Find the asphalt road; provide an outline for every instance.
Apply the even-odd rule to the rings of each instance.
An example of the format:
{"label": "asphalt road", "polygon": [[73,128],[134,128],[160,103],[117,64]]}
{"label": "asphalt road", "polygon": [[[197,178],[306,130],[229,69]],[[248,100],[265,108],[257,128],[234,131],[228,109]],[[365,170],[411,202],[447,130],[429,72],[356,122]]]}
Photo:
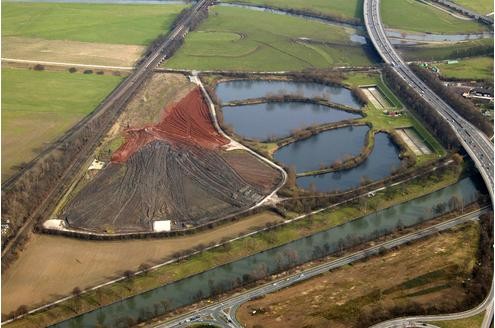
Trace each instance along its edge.
{"label": "asphalt road", "polygon": [[[155,325],[156,328],[172,328],[187,327],[193,323],[208,323],[223,327],[243,327],[236,319],[235,313],[240,305],[254,298],[269,294],[298,282],[306,280],[321,274],[348,264],[377,254],[383,249],[390,249],[425,237],[470,221],[478,219],[479,215],[489,209],[488,206],[481,209],[465,214],[458,217],[388,241],[314,267],[305,270],[299,273],[288,276],[249,290],[242,292],[216,303],[185,314],[172,319],[169,321]],[[395,326],[382,326],[385,327],[397,327]],[[401,324],[405,323],[401,320]]]}
{"label": "asphalt road", "polygon": [[382,58],[386,63],[391,65],[395,72],[403,79],[417,92],[451,125],[462,145],[472,159],[481,174],[493,201],[493,186],[494,157],[493,145],[487,136],[458,114],[438,96],[421,80],[415,75],[397,53],[387,38],[380,17],[379,0],[364,0],[364,14],[366,29],[373,44]]}
{"label": "asphalt road", "polygon": [[[494,156],[493,145],[489,138],[458,114],[438,96],[421,80],[416,76],[404,62],[392,46],[387,38],[381,21],[379,8],[380,0],[364,0],[364,15],[366,28],[373,44],[385,62],[391,65],[395,72],[403,79],[417,92],[451,125],[462,145],[474,162],[482,176],[487,187],[493,203],[493,188]],[[465,312],[440,316],[428,316],[404,318],[388,321],[373,327],[404,327],[409,322],[441,320],[450,320],[464,318],[477,314],[487,309],[487,312],[493,313],[493,281],[492,287],[489,295],[479,306],[471,310]],[[486,315],[483,325],[485,327],[489,326],[492,320],[493,315]]]}

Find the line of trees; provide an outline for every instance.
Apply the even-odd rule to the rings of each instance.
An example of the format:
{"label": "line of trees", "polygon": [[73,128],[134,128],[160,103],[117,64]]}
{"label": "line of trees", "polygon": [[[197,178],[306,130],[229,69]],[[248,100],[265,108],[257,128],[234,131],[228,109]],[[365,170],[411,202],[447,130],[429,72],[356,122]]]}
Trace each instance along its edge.
{"label": "line of trees", "polygon": [[465,301],[465,307],[471,307],[480,303],[489,293],[493,276],[494,256],[493,249],[494,241],[494,237],[493,233],[494,229],[493,221],[494,213],[492,212],[482,213],[479,218],[480,228],[480,236],[477,253],[477,260],[472,272],[471,279],[468,281],[465,289],[467,293],[467,298]]}
{"label": "line of trees", "polygon": [[240,0],[232,3],[242,5],[246,5],[253,6],[261,8],[269,9],[273,9],[285,12],[294,15],[299,15],[331,21],[343,23],[358,26],[362,25],[361,19],[350,17],[346,17],[339,15],[326,13],[312,9],[300,9],[284,7],[273,6],[261,5],[254,5],[250,2],[245,2]]}
{"label": "line of trees", "polygon": [[414,90],[388,65],[386,65],[383,70],[383,76],[389,88],[403,100],[409,109],[413,111],[437,137],[447,149],[458,149],[460,145],[456,135],[450,125],[440,116],[435,109],[431,106]]}
{"label": "line of trees", "polygon": [[431,72],[412,63],[410,66],[414,73],[422,80],[437,94],[447,103],[460,115],[477,127],[487,135],[490,136],[493,134],[493,126],[489,122],[482,114],[481,112],[474,104],[447,88],[437,76]]}
{"label": "line of trees", "polygon": [[359,102],[363,105],[367,105],[369,100],[368,99],[368,98],[360,87],[353,87],[351,90],[353,94]]}
{"label": "line of trees", "polygon": [[[389,185],[418,175],[417,179],[424,179],[437,180],[447,172],[451,170],[459,170],[462,166],[456,162],[446,166],[442,166],[431,172],[424,174],[437,165],[443,165],[452,158],[448,157],[439,161],[433,162],[417,168],[397,170],[396,173],[389,177],[378,181],[371,182],[353,189],[346,191],[336,191],[332,193],[320,193],[313,190],[305,190],[282,188],[280,192],[281,196],[290,197],[283,201],[283,205],[286,210],[290,212],[306,213],[319,208],[351,199],[358,196],[375,189]],[[395,187],[387,187],[386,193],[394,193],[401,192],[402,184]]]}
{"label": "line of trees", "polygon": [[[98,141],[110,127],[132,97],[133,92],[137,91],[141,84],[136,83],[133,90],[124,97],[111,104],[104,111],[96,111],[81,122],[68,131],[66,135],[56,142],[54,147],[45,154],[34,160],[32,166],[2,189],[2,212],[3,220],[10,222],[10,233],[2,239],[2,248],[12,241],[11,250],[2,257],[2,270],[6,269],[12,261],[17,258],[17,252],[21,249],[27,238],[22,236],[17,236],[20,228],[25,224],[38,225],[56,204],[67,186],[78,173],[87,158],[96,146]],[[179,48],[183,41],[183,37],[181,36],[172,40],[171,46],[166,49],[167,56],[171,56],[174,51]],[[190,20],[190,26],[195,27],[207,16],[207,8],[203,8],[201,12]],[[153,42],[155,49],[162,39]],[[33,212],[42,211],[34,218]],[[181,18],[177,18],[175,22],[179,22]]]}
{"label": "line of trees", "polygon": [[[423,53],[425,47],[417,46],[397,46],[404,50],[405,58],[408,60],[442,60],[455,58],[459,58],[479,56],[493,56],[494,52],[493,43],[487,44],[467,47],[452,47],[453,50],[447,51],[432,52],[425,55]],[[438,49],[442,49],[441,47]]]}

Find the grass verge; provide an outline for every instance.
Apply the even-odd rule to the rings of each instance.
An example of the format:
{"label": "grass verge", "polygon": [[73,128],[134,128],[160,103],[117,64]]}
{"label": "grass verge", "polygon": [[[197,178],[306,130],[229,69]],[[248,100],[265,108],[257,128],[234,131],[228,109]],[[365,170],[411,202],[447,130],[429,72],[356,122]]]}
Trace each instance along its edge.
{"label": "grass verge", "polygon": [[481,32],[486,30],[486,26],[477,22],[466,20],[462,20],[432,6],[423,2],[414,0],[383,0],[381,3],[381,12],[382,20],[386,26],[400,30],[429,33],[437,33],[448,34]]}
{"label": "grass verge", "polygon": [[492,57],[485,56],[487,57],[477,57],[462,59],[457,63],[453,64],[443,63],[435,65],[440,69],[440,73],[443,77],[448,78],[462,79],[469,80],[486,80],[493,81],[493,75],[494,61]]}
{"label": "grass verge", "polygon": [[[366,214],[370,211],[350,205],[345,205],[338,208],[319,213],[311,217],[294,222],[275,230],[260,233],[190,257],[185,260],[164,266],[147,274],[137,276],[131,280],[119,282],[82,295],[81,297],[64,302],[45,311],[31,315],[7,325],[6,327],[40,327],[75,315],[75,312],[80,313],[88,311],[94,308],[177,280],[244,257],[335,226]],[[441,174],[436,173],[429,178],[410,181],[391,193],[378,192],[373,198],[377,210],[405,201],[416,198],[447,186],[457,181],[460,173],[456,170],[448,170]]]}
{"label": "grass verge", "polygon": [[481,14],[486,15],[493,12],[494,10],[494,5],[492,0],[451,0],[454,2],[468,9],[470,9]]}
{"label": "grass verge", "polygon": [[457,320],[446,321],[442,321],[428,322],[440,328],[460,328],[473,327],[473,328],[477,327],[481,327],[485,313],[483,312],[479,314],[469,318]]}
{"label": "grass verge", "polygon": [[[352,33],[343,28],[295,17],[232,7],[214,7],[210,9],[209,18],[199,26],[198,30],[190,33],[187,37],[184,45],[170,60],[166,61],[164,65],[171,68],[177,68],[205,70],[214,70],[218,69],[235,70],[266,71],[297,70],[314,67],[320,68],[332,66],[355,65],[364,66],[372,63],[366,51],[360,46],[350,41],[350,37]],[[311,47],[307,47],[308,39],[314,40],[318,43],[311,43]],[[303,42],[298,38],[307,38]]]}

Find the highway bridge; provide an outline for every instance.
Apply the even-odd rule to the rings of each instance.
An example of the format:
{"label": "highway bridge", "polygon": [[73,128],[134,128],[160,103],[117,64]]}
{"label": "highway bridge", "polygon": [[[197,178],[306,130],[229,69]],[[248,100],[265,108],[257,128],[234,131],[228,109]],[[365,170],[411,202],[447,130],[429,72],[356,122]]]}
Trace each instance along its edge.
{"label": "highway bridge", "polygon": [[472,159],[481,174],[493,202],[493,188],[494,154],[493,145],[487,136],[462,117],[451,107],[438,96],[419,78],[415,75],[394,49],[386,36],[385,31],[380,18],[379,0],[364,0],[364,16],[366,28],[370,38],[373,44],[385,63],[389,64],[395,72],[428,102],[449,124],[453,129],[465,150]]}
{"label": "highway bridge", "polygon": [[[473,161],[481,174],[490,194],[493,207],[493,188],[494,154],[493,145],[487,136],[454,111],[455,110],[434,93],[424,82],[415,75],[394,49],[386,36],[380,17],[380,0],[364,0],[364,18],[367,31],[374,46],[382,58],[406,83],[423,97],[449,124],[453,129],[462,145]],[[483,327],[489,327],[492,321],[493,307],[493,283],[489,294],[483,302],[475,308],[469,311],[439,316],[404,318],[388,321],[375,326],[380,328],[389,327],[401,327],[411,321],[449,320],[469,317],[486,309],[486,314],[483,323]]]}

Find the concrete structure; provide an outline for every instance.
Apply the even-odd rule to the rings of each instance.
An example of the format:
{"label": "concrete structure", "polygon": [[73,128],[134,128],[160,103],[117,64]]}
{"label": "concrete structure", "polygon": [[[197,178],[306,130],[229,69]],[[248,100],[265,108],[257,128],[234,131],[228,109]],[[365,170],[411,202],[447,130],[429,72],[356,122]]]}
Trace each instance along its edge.
{"label": "concrete structure", "polygon": [[438,96],[420,79],[415,75],[394,49],[386,36],[384,28],[381,22],[379,6],[379,0],[364,0],[364,14],[366,29],[373,44],[385,63],[391,65],[393,69],[410,87],[421,95],[452,127],[463,147],[472,159],[482,176],[487,187],[492,200],[493,200],[493,188],[494,154],[493,145],[487,136],[462,117],[451,107]]}
{"label": "concrete structure", "polygon": [[171,231],[171,221],[169,220],[161,220],[159,221],[153,221],[153,230],[154,232]]}

